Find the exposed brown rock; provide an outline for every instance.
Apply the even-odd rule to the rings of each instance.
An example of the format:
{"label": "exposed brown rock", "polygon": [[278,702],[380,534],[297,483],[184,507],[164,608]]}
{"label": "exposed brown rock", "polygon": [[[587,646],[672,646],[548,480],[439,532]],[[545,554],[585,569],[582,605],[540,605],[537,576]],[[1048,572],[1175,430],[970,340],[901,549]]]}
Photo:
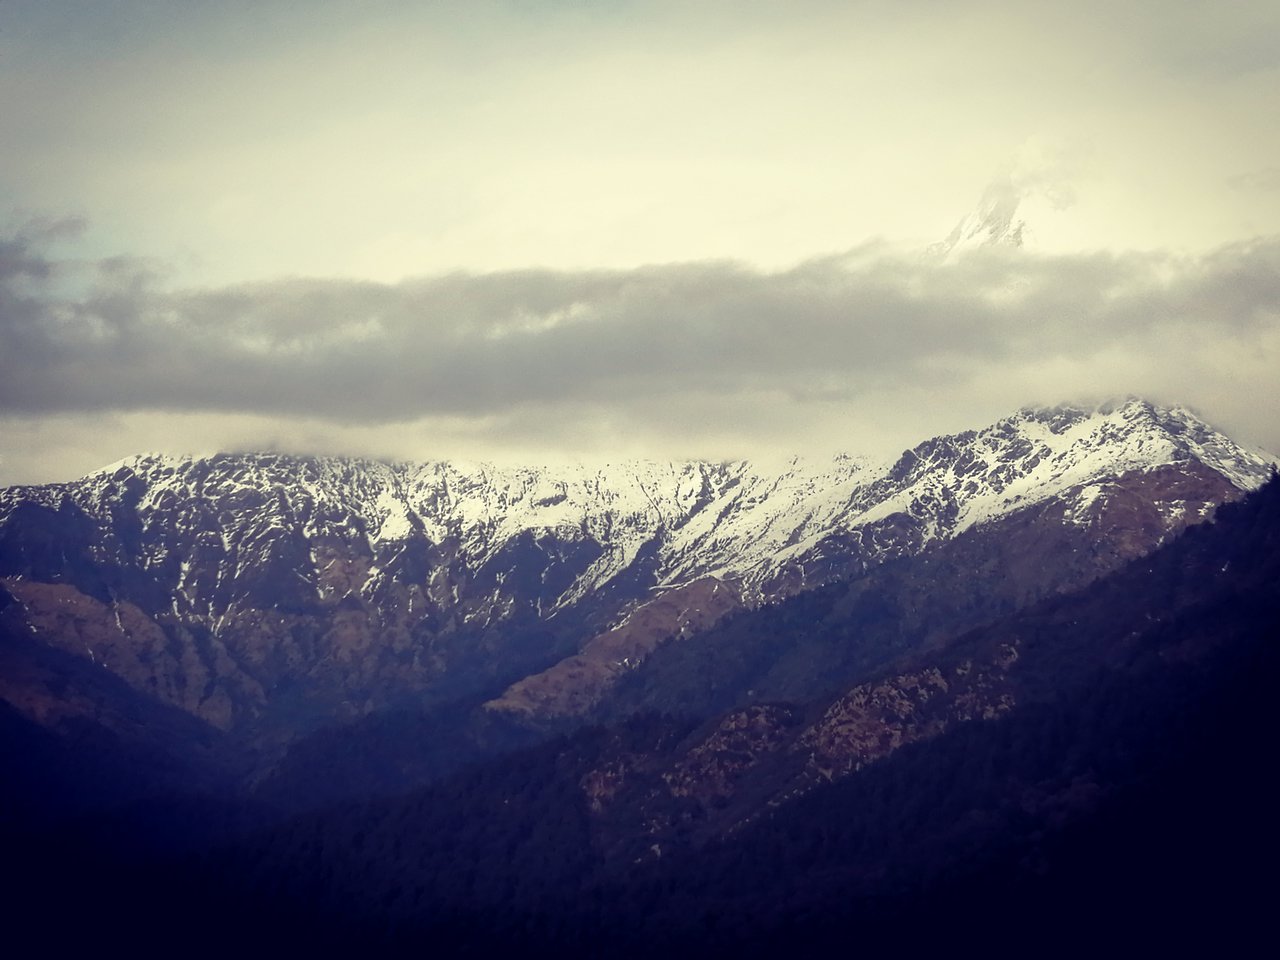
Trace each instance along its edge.
{"label": "exposed brown rock", "polygon": [[667,591],[636,608],[620,625],[589,640],[579,653],[510,686],[502,696],[485,704],[488,709],[534,718],[551,718],[583,715],[600,701],[620,676],[640,663],[663,644],[708,627],[742,604],[735,590],[716,578],[707,578]]}
{"label": "exposed brown rock", "polygon": [[125,680],[131,687],[186,710],[225,730],[233,722],[233,699],[261,702],[265,698],[261,686],[236,665],[223,646],[213,638],[202,653],[190,635],[177,630],[172,637],[135,605],[126,601],[108,604],[85,595],[70,585],[7,579],[2,584],[21,605],[27,628],[50,646],[87,659]]}
{"label": "exposed brown rock", "polygon": [[797,739],[795,749],[809,754],[807,769],[813,777],[828,781],[846,775],[875,760],[883,758],[905,744],[937,736],[954,723],[993,718],[1014,706],[1013,686],[1007,682],[1006,672],[1017,659],[1017,649],[1007,645],[988,663],[976,665],[967,660],[951,668],[932,667],[856,687],[833,703],[819,720]]}
{"label": "exposed brown rock", "polygon": [[613,759],[584,775],[579,782],[591,812],[599,814],[629,782],[629,776],[643,759],[640,755],[628,753]]}
{"label": "exposed brown rock", "polygon": [[787,742],[798,711],[787,705],[755,705],[729,713],[711,734],[687,753],[663,778],[673,795],[679,797],[692,796],[706,803],[714,803],[728,797],[742,774],[758,764],[764,756],[782,748]]}

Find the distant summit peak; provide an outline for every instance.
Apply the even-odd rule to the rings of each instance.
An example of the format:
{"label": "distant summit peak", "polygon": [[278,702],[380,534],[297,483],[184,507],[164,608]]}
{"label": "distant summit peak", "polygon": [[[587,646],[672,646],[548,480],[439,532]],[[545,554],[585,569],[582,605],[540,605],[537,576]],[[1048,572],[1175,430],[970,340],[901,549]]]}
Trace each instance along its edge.
{"label": "distant summit peak", "polygon": [[984,191],[976,208],[961,218],[948,236],[943,240],[928,246],[927,251],[930,256],[943,261],[957,253],[978,248],[997,247],[1019,248],[1023,246],[1028,234],[1026,220],[1018,216],[1022,195],[1009,175],[1004,175],[993,180]]}
{"label": "distant summit peak", "polygon": [[983,190],[975,207],[958,221],[945,238],[928,246],[923,255],[928,259],[945,262],[978,249],[1014,250],[1038,247],[1045,243],[1060,244],[1079,228],[1063,215],[1077,203],[1076,184],[1088,173],[1091,147],[1086,143],[1033,136],[1014,150]]}

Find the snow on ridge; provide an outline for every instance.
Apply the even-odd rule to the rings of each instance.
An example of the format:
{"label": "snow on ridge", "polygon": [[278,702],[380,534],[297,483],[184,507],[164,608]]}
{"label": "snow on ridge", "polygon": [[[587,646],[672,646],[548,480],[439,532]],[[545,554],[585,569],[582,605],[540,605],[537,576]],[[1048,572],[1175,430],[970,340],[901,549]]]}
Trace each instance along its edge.
{"label": "snow on ridge", "polygon": [[1108,402],[1094,407],[1061,407],[1024,410],[980,434],[978,438],[1013,427],[1019,437],[1033,443],[1033,454],[1024,457],[1021,473],[1001,490],[986,489],[972,498],[962,510],[956,533],[1006,512],[1012,507],[1030,505],[1117,474],[1155,469],[1169,464],[1199,460],[1241,490],[1255,489],[1265,478],[1270,460],[1258,453],[1244,449],[1217,432],[1184,407],[1161,408],[1132,397],[1124,402]]}
{"label": "snow on ridge", "polygon": [[664,556],[675,563],[670,576],[674,583],[701,573],[735,576],[769,563],[771,559],[794,553],[797,544],[838,529],[856,495],[890,467],[888,463],[839,455],[824,463],[793,457],[788,469],[774,475],[745,464],[740,479],[731,493],[706,509],[664,548]]}
{"label": "snow on ridge", "polygon": [[[1162,408],[1134,398],[1107,404],[1024,409],[984,429],[923,442],[895,459],[881,461],[845,455],[813,460],[793,456],[778,463],[628,460],[543,466],[454,461],[399,463],[330,457],[309,458],[272,454],[196,458],[149,454],[127,458],[70,484],[0,490],[0,521],[20,499],[57,507],[67,496],[105,524],[121,494],[115,475],[125,466],[146,483],[138,511],[169,510],[162,523],[213,523],[224,554],[292,529],[311,542],[324,537],[365,537],[373,559],[370,582],[391,570],[404,542],[418,536],[454,551],[465,568],[477,569],[516,538],[530,533],[563,543],[592,540],[603,549],[546,610],[569,605],[629,570],[646,547],[655,550],[654,585],[667,588],[709,574],[758,584],[786,565],[817,559],[828,539],[907,515],[912,533],[894,549],[910,550],[1073,490],[1084,497],[1103,478],[1197,459],[1243,490],[1263,483],[1273,460],[1235,444],[1183,407]],[[158,529],[159,544],[144,562],[160,564],[184,531]]]}

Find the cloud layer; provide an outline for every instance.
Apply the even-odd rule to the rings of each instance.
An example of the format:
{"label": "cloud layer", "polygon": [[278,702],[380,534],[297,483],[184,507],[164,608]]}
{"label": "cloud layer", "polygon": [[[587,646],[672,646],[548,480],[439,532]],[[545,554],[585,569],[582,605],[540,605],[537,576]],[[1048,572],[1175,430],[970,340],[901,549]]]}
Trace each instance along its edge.
{"label": "cloud layer", "polygon": [[[884,448],[987,422],[1024,403],[1131,392],[1191,403],[1242,438],[1280,449],[1275,375],[1280,126],[1270,122],[1280,77],[1280,8],[1271,0],[1227,4],[1028,0],[735,2],[483,0],[465,4],[318,0],[301,17],[296,3],[155,4],[152,0],[7,0],[0,54],[0,223],[54,210],[84,215],[0,231],[0,482],[68,476],[144,448],[264,447],[392,456],[594,454],[735,456],[764,450]],[[928,264],[914,253],[943,238],[993,177],[1032,249]]]}
{"label": "cloud layer", "polygon": [[45,223],[0,243],[0,409],[13,418],[108,412],[253,416],[376,427],[442,418],[488,431],[494,447],[539,433],[550,447],[568,430],[641,431],[658,451],[694,446],[709,428],[744,447],[775,443],[789,429],[813,443],[841,417],[866,422],[870,410],[903,405],[884,420],[920,418],[934,401],[981,413],[1004,412],[1021,402],[1139,391],[1193,403],[1246,424],[1249,434],[1280,447],[1270,416],[1278,390],[1272,372],[1280,329],[1280,238],[1234,244],[1194,258],[1146,253],[1049,256],[983,249],[944,265],[872,245],[772,273],[729,262],[669,264],[627,270],[460,273],[396,283],[301,279],[201,290],[170,289],[154,265],[121,259],[86,262],[55,259],[46,243],[68,225]]}

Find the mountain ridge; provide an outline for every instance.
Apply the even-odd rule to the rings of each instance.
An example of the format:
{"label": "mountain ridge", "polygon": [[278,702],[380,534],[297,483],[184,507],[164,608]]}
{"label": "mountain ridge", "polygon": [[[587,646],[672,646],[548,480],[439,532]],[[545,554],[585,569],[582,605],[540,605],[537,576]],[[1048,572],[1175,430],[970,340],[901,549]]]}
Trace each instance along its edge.
{"label": "mountain ridge", "polygon": [[[827,463],[790,458],[791,469],[772,474],[748,461],[628,461],[572,464],[561,467],[502,466],[476,461],[387,462],[335,457],[295,457],[272,454],[221,454],[205,458],[138,455],[67,483],[0,489],[0,522],[17,502],[62,503],[68,495],[84,503],[86,488],[145,477],[151,502],[165,495],[165,478],[186,481],[170,491],[198,498],[213,486],[285,489],[321,507],[344,501],[371,548],[421,534],[437,544],[457,536],[478,565],[492,557],[495,545],[529,532],[588,536],[612,548],[565,595],[570,602],[603,585],[635,559],[641,545],[665,533],[663,587],[708,575],[758,581],[768,574],[770,556],[780,566],[833,529],[870,525],[901,511],[911,514],[919,500],[939,497],[956,501],[953,517],[939,516],[925,533],[932,540],[943,526],[952,535],[1019,505],[1033,503],[1104,475],[1195,458],[1241,489],[1256,488],[1271,461],[1228,440],[1183,407],[1161,408],[1134,398],[1119,404],[1024,409],[982,430],[925,440],[890,461],[838,454]],[[323,533],[326,516],[301,516],[304,535]],[[711,525],[729,536],[707,537]]]}
{"label": "mountain ridge", "polygon": [[[1280,489],[1274,466],[1182,412],[1129,400],[1109,409],[1066,407],[1021,412],[985,428],[923,442],[890,462],[817,490],[798,472],[759,484],[668,469],[673,486],[589,490],[610,508],[579,521],[529,528],[529,517],[569,519],[583,488],[441,469],[416,486],[386,466],[242,456],[111,469],[72,486],[0,493],[0,737],[19,760],[0,806],[0,826],[23,882],[15,918],[52,933],[171,946],[200,929],[242,946],[246,936],[396,948],[483,952],[542,943],[559,955],[778,955],[859,943],[901,951],[918,930],[951,949],[958,929],[1002,933],[1019,949],[1077,927],[1093,942],[1119,926],[1148,940],[1175,904],[1217,942],[1275,851],[1274,796],[1263,759],[1276,727],[1267,692],[1274,672]],[[713,562],[750,538],[791,552],[763,574],[719,580]],[[578,601],[554,606],[593,566],[615,546],[627,562]],[[668,549],[672,518],[706,554]],[[1251,895],[1249,930],[1265,923],[1264,895]],[[84,922],[66,927],[68,903]]]}
{"label": "mountain ridge", "polygon": [[[813,465],[796,458],[774,475],[745,462],[636,462],[559,469],[434,462],[396,465],[338,458],[226,455],[207,458],[138,457],[70,483],[0,490],[0,582],[17,603],[27,630],[225,728],[256,722],[289,704],[319,717],[361,714],[398,697],[497,695],[512,684],[585,651],[658,596],[700,582],[724,584],[747,607],[839,580],[1051,502],[1056,510],[1036,522],[1078,526],[1081,547],[1114,527],[1118,560],[1139,554],[1266,478],[1271,462],[1218,433],[1186,409],[1131,400],[1094,407],[1028,408],[983,429],[924,441],[891,461],[839,456]],[[620,635],[593,648],[647,654],[689,624],[710,625],[694,606],[667,602],[663,617],[643,617],[649,639],[637,645]],[[577,692],[556,689],[550,699],[582,701]]]}

